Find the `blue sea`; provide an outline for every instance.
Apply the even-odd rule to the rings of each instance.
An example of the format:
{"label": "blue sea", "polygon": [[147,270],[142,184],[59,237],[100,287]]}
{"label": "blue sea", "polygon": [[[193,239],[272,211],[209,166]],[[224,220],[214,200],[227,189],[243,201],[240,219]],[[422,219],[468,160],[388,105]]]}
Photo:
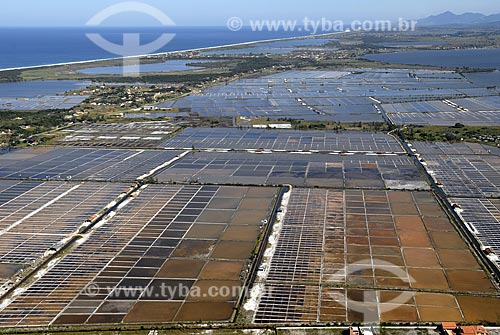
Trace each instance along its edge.
{"label": "blue sea", "polygon": [[304,36],[299,33],[281,31],[273,32],[254,32],[249,29],[243,29],[238,32],[233,32],[224,27],[169,27],[168,31],[161,28],[97,28],[82,27],[78,28],[0,28],[0,69],[34,66],[112,58],[119,57],[100,48],[87,38],[86,33],[99,33],[104,38],[116,44],[122,44],[124,33],[141,33],[141,45],[156,40],[162,33],[172,33],[176,34],[175,38],[164,47],[154,53],[202,48],[264,40]]}

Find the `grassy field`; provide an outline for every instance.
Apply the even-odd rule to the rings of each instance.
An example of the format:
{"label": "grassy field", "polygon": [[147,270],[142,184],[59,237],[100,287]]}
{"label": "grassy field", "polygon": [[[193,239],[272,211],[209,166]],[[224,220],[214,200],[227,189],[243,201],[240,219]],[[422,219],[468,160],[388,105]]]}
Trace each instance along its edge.
{"label": "grassy field", "polygon": [[236,126],[244,126],[267,125],[286,124],[291,125],[291,128],[297,130],[328,130],[341,131],[345,130],[366,131],[390,131],[389,126],[385,123],[381,122],[373,123],[364,123],[360,122],[350,123],[341,123],[333,121],[310,121],[290,119],[257,118],[249,120],[244,118],[238,117],[236,120]]}
{"label": "grassy field", "polygon": [[460,124],[455,124],[457,125],[449,127],[439,126],[408,126],[400,129],[399,131],[403,138],[409,141],[443,141],[458,142],[463,141],[479,143],[495,146],[500,146],[500,127],[496,126],[488,127],[468,126],[464,126]]}

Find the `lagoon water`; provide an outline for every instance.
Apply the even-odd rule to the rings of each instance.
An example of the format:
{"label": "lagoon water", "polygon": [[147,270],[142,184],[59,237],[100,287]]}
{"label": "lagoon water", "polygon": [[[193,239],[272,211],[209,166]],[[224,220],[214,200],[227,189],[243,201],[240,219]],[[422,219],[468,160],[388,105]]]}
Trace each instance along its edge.
{"label": "lagoon water", "polygon": [[387,47],[415,47],[430,46],[442,45],[446,44],[443,42],[433,42],[431,41],[427,42],[423,42],[419,41],[421,42],[395,42],[381,43],[377,43],[377,45]]}
{"label": "lagoon water", "polygon": [[209,51],[203,52],[203,54],[208,55],[235,55],[258,54],[284,54],[292,52],[300,49],[300,47],[308,46],[309,47],[322,47],[335,39],[314,38],[316,39],[297,40],[279,41],[268,43],[263,43],[245,48],[238,48],[225,50]]}
{"label": "lagoon water", "polygon": [[500,69],[500,49],[470,49],[468,50],[430,50],[422,51],[400,52],[369,55],[363,57],[369,60],[378,61],[389,63],[415,65],[415,64],[457,68],[462,68],[466,67],[484,69]]}
{"label": "lagoon water", "polygon": [[500,71],[496,70],[498,71],[488,72],[467,73],[466,72],[465,77],[473,83],[477,85],[490,86],[499,86],[500,88]]}
{"label": "lagoon water", "polygon": [[75,90],[83,88],[91,84],[90,82],[69,80],[49,80],[45,81],[34,81],[22,82],[0,83],[0,98],[32,98],[44,96],[62,94],[67,91]]}
{"label": "lagoon water", "polygon": [[[193,70],[204,69],[200,66],[191,66],[187,64],[200,64],[210,62],[207,60],[169,60],[161,63],[147,64],[140,64],[140,73],[171,72],[188,71]],[[131,72],[133,69],[129,66],[113,66],[109,67],[99,67],[84,69],[77,72],[87,74],[99,74],[120,75],[126,72]]]}

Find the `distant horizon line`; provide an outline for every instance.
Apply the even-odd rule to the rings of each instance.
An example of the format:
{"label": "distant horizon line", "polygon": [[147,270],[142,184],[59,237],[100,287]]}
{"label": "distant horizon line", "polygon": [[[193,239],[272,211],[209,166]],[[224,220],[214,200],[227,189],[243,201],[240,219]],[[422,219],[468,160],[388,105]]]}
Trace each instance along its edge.
{"label": "distant horizon line", "polygon": [[[81,25],[58,25],[54,26],[46,25],[35,25],[31,26],[17,25],[0,25],[0,29],[13,28],[20,28],[18,29],[27,28],[49,29],[62,28],[127,28],[158,28],[164,26],[158,25],[129,26],[120,25],[102,26],[97,27],[93,26],[88,26],[83,24]],[[420,20],[428,18],[434,16],[438,16],[447,13],[451,13],[457,16],[468,14],[478,14],[486,16],[500,15],[500,12],[496,12],[487,14],[486,13],[466,11],[467,12],[455,12],[451,10],[447,10],[438,13],[430,14],[426,17],[422,17],[414,20]],[[219,25],[213,25],[209,24],[203,25],[185,25],[177,24],[179,25],[169,26],[169,28],[227,28],[227,26],[223,24]],[[250,28],[250,26],[244,26],[244,28]]]}
{"label": "distant horizon line", "polygon": [[125,26],[121,25],[111,26],[98,26],[78,25],[74,25],[68,26],[70,25],[52,26],[16,26],[12,25],[8,26],[4,26],[0,25],[0,28],[163,28],[161,27],[170,28],[228,28],[224,25],[183,25],[167,26],[155,25],[133,26]]}

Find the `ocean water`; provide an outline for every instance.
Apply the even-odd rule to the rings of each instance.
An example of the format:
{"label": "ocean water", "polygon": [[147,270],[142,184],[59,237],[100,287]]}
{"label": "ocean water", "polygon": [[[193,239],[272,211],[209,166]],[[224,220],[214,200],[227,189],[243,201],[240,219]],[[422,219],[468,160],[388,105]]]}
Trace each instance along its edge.
{"label": "ocean water", "polygon": [[303,33],[279,31],[275,32],[254,32],[249,29],[243,29],[237,32],[230,31],[225,27],[174,27],[167,30],[160,28],[96,28],[82,27],[78,28],[0,28],[0,69],[85,61],[120,57],[100,48],[87,38],[86,33],[99,33],[104,38],[116,44],[123,44],[123,33],[141,33],[141,45],[154,41],[163,33],[176,33],[175,37],[170,43],[154,53],[211,47],[232,44],[263,40],[304,36]]}
{"label": "ocean water", "polygon": [[368,55],[363,57],[370,60],[379,61],[390,63],[414,65],[415,64],[458,68],[462,68],[466,67],[484,69],[500,69],[500,49],[471,49],[469,50],[432,50],[424,51],[402,52]]}

